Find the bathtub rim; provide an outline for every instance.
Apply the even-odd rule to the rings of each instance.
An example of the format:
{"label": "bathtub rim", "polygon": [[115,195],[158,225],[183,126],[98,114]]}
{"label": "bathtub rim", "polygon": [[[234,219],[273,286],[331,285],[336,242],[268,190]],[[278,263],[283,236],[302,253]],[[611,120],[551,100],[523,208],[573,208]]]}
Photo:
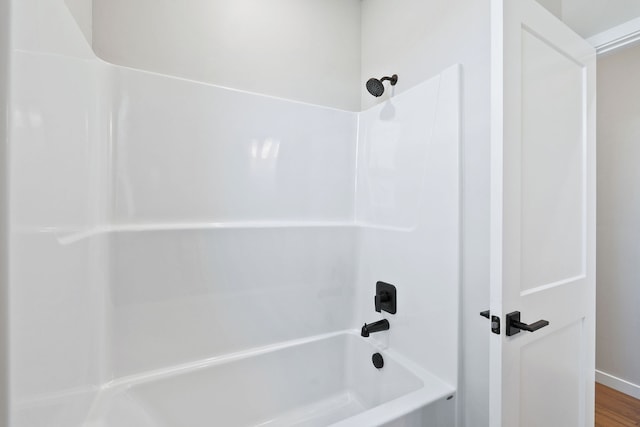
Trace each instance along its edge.
{"label": "bathtub rim", "polygon": [[[114,397],[136,386],[170,379],[174,377],[246,359],[340,336],[351,336],[362,340],[358,329],[347,329],[334,332],[291,340],[212,357],[195,361],[116,378],[101,386],[87,415],[84,425],[91,426],[101,421],[108,412],[109,405]],[[332,424],[327,427],[360,427],[364,425],[372,427],[390,422],[429,404],[455,395],[456,389],[396,351],[374,340],[369,339],[365,342],[373,351],[377,351],[400,365],[422,382],[420,388]]]}

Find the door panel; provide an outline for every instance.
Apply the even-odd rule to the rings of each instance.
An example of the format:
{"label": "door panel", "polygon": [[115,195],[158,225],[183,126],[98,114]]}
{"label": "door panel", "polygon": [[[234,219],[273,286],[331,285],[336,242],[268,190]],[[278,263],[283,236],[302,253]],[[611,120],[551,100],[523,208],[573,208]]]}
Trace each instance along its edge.
{"label": "door panel", "polygon": [[[492,175],[491,210],[491,314],[500,316],[503,322],[501,335],[491,335],[491,426],[580,427],[593,425],[595,278],[595,50],[534,0],[492,0]],[[520,311],[520,321],[529,324],[544,319],[550,324],[534,332],[523,331],[506,337],[506,314]]]}
{"label": "door panel", "polygon": [[[520,391],[521,401],[527,403],[522,406],[520,417],[520,426],[525,427],[558,426],[569,426],[584,425],[581,417],[580,408],[583,404],[583,395],[580,391],[582,387],[581,365],[572,363],[573,360],[580,360],[583,348],[582,343],[583,320],[581,320],[558,330],[528,344],[523,346],[521,352],[521,378]],[[553,348],[554,352],[549,352],[548,348]]]}
{"label": "door panel", "polygon": [[583,236],[585,207],[583,194],[584,178],[584,149],[582,104],[584,83],[582,66],[522,27],[522,182],[521,191],[522,199],[521,246],[522,250],[521,291],[528,291],[584,275],[584,253]]}

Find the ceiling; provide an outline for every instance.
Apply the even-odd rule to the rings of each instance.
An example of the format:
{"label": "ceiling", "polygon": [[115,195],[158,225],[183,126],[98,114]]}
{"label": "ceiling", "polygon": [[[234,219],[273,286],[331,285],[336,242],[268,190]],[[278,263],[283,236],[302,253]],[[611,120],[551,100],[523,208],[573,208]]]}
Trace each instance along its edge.
{"label": "ceiling", "polygon": [[575,31],[583,37],[587,38],[631,20],[640,17],[640,0],[536,0],[563,20],[568,25]]}

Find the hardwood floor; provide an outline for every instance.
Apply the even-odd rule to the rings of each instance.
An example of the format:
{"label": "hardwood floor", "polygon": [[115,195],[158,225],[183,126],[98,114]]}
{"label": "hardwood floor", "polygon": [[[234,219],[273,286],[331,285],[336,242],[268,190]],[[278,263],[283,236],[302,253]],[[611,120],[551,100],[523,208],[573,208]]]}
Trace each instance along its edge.
{"label": "hardwood floor", "polygon": [[596,389],[595,393],[596,397],[595,408],[595,427],[617,427],[640,426],[640,400],[634,398],[598,383],[596,383]]}

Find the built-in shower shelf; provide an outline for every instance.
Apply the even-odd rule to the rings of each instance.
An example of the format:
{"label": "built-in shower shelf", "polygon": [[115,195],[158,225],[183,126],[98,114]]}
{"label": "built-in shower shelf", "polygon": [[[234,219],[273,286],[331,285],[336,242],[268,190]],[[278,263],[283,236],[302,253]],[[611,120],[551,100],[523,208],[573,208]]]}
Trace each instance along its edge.
{"label": "built-in shower shelf", "polygon": [[380,225],[366,222],[328,221],[249,221],[245,222],[221,222],[175,223],[129,224],[97,226],[83,229],[67,227],[63,228],[42,228],[22,229],[23,233],[50,233],[55,234],[59,244],[71,244],[89,238],[109,233],[167,231],[204,230],[227,229],[266,229],[289,228],[356,228],[403,232],[412,232],[415,228]]}

